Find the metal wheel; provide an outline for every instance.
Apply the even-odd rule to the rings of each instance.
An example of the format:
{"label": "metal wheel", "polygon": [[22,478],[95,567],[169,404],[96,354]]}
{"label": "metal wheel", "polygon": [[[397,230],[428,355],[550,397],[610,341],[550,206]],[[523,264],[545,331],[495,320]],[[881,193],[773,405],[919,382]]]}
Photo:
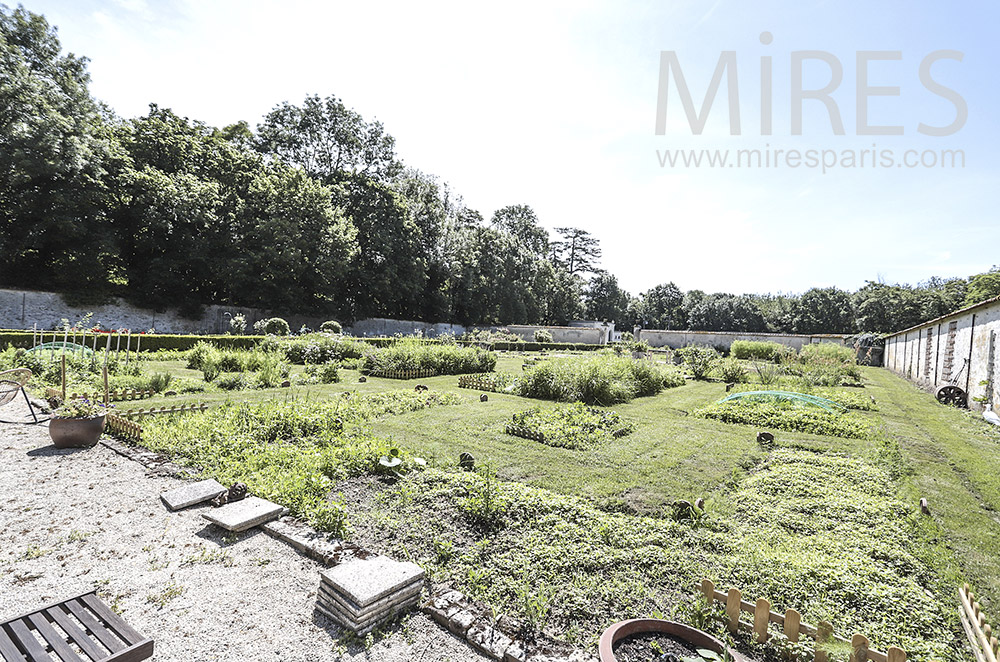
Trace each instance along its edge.
{"label": "metal wheel", "polygon": [[943,404],[963,408],[967,407],[967,396],[964,390],[959,387],[952,385],[947,385],[939,389],[936,394],[937,400]]}

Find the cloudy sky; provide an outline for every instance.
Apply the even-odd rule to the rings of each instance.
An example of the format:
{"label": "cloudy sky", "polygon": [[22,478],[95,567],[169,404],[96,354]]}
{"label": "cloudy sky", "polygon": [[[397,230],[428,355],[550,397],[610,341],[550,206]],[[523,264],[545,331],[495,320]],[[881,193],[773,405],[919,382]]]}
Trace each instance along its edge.
{"label": "cloudy sky", "polygon": [[[438,176],[485,216],[507,204],[529,204],[547,227],[580,226],[601,238],[605,266],[634,294],[668,280],[685,289],[738,292],[797,292],[816,286],[860,287],[866,280],[913,283],[934,276],[966,276],[998,265],[998,81],[1000,6],[994,2],[742,2],[738,0],[655,2],[330,2],[225,0],[25,0],[24,5],[56,25],[65,49],[91,58],[92,92],[126,118],[144,113],[151,102],[217,126],[245,119],[253,125],[282,100],[298,104],[307,94],[335,95],[368,118],[383,121],[405,163]],[[662,136],[655,131],[662,52],[674,52],[697,113],[721,57],[733,60],[740,135],[732,135],[725,74],[700,134],[693,133],[671,72]],[[793,52],[824,51],[802,57],[802,90],[824,89],[839,68],[843,79],[829,94],[830,104],[809,97],[802,101],[802,134],[793,134]],[[858,119],[858,62],[866,60],[868,127],[900,127],[901,135],[867,135]],[[729,152],[724,167],[684,165],[678,150]],[[739,149],[773,155],[778,166],[732,167]],[[771,70],[771,134],[762,131],[762,68]],[[950,135],[934,137],[918,132],[920,125],[949,128]],[[920,69],[926,58],[930,83],[921,82]],[[839,115],[844,132],[834,132],[832,115]],[[968,118],[957,127],[963,105]]]}

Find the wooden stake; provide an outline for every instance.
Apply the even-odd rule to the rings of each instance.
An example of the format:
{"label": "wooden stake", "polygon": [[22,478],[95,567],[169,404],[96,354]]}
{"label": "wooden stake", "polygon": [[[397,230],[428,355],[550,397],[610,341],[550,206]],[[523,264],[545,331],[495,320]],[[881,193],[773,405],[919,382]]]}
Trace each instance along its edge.
{"label": "wooden stake", "polygon": [[106,363],[102,371],[103,375],[104,391],[104,403],[106,407],[109,403],[109,395],[108,376],[108,372]]}
{"label": "wooden stake", "polygon": [[767,642],[768,637],[768,625],[770,617],[770,602],[764,598],[760,598],[757,602],[754,614],[754,629],[756,636],[756,642],[761,643]]}
{"label": "wooden stake", "polygon": [[741,594],[739,590],[735,588],[731,588],[728,593],[726,604],[726,612],[729,620],[728,627],[729,631],[733,633],[737,632],[739,623],[741,603]]}
{"label": "wooden stake", "polygon": [[64,353],[62,357],[61,366],[61,395],[64,402],[66,398],[66,358]]}

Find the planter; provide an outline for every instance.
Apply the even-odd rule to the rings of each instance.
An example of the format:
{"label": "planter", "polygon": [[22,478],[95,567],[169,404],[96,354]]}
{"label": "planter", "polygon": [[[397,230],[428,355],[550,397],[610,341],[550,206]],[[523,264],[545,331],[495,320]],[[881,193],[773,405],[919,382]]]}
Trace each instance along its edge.
{"label": "planter", "polygon": [[88,418],[51,418],[48,427],[49,434],[56,448],[90,447],[96,445],[105,427],[106,421],[106,413],[96,417]]}
{"label": "planter", "polygon": [[[722,641],[704,632],[676,622],[656,619],[633,619],[614,624],[605,630],[599,640],[599,653],[601,662],[618,662],[613,652],[614,645],[620,640],[635,634],[667,634],[690,643],[693,647],[708,649],[722,655],[725,647]],[[730,647],[730,657],[733,662],[747,662],[749,661]]]}

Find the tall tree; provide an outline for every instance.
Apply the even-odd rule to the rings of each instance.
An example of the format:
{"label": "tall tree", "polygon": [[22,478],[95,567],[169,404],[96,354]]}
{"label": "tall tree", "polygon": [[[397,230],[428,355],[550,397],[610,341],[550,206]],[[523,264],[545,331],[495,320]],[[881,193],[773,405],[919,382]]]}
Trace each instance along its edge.
{"label": "tall tree", "polygon": [[592,277],[584,293],[585,314],[589,318],[597,320],[609,320],[624,325],[631,325],[628,316],[628,309],[630,298],[629,294],[620,288],[616,277],[608,272],[601,271]]}
{"label": "tall tree", "polygon": [[63,54],[55,32],[42,17],[20,7],[11,11],[0,4],[0,251],[4,256],[0,266],[0,280],[9,285],[66,291],[75,289],[98,290],[106,288],[116,257],[104,210],[106,193],[102,182],[109,146],[100,108],[88,91],[87,59]]}
{"label": "tall tree", "polygon": [[598,264],[602,252],[598,240],[585,230],[569,227],[555,228],[563,239],[551,243],[554,264],[563,268],[572,275],[597,272]]}
{"label": "tall tree", "polygon": [[684,296],[680,290],[672,281],[655,287],[642,294],[638,306],[642,327],[652,329],[685,329],[687,324],[687,316],[683,308]]}
{"label": "tall tree", "polygon": [[828,288],[813,288],[804,293],[799,300],[793,323],[795,333],[852,333],[855,329],[855,316],[850,293],[834,287]]}
{"label": "tall tree", "polygon": [[524,205],[513,205],[496,210],[491,219],[491,224],[494,228],[512,235],[536,255],[545,257],[549,248],[549,241],[548,232],[540,226],[537,216],[530,206]]}
{"label": "tall tree", "polygon": [[259,148],[265,153],[274,155],[289,163],[302,166],[309,174],[329,184],[335,183],[347,177],[359,177],[385,184],[398,173],[401,167],[395,158],[395,141],[379,122],[366,122],[360,114],[349,108],[335,95],[322,99],[317,95],[306,96],[300,107],[285,102],[272,110],[258,127]]}
{"label": "tall tree", "polygon": [[995,266],[987,272],[972,276],[969,280],[967,293],[964,303],[967,307],[995,297],[1000,296],[1000,267]]}

